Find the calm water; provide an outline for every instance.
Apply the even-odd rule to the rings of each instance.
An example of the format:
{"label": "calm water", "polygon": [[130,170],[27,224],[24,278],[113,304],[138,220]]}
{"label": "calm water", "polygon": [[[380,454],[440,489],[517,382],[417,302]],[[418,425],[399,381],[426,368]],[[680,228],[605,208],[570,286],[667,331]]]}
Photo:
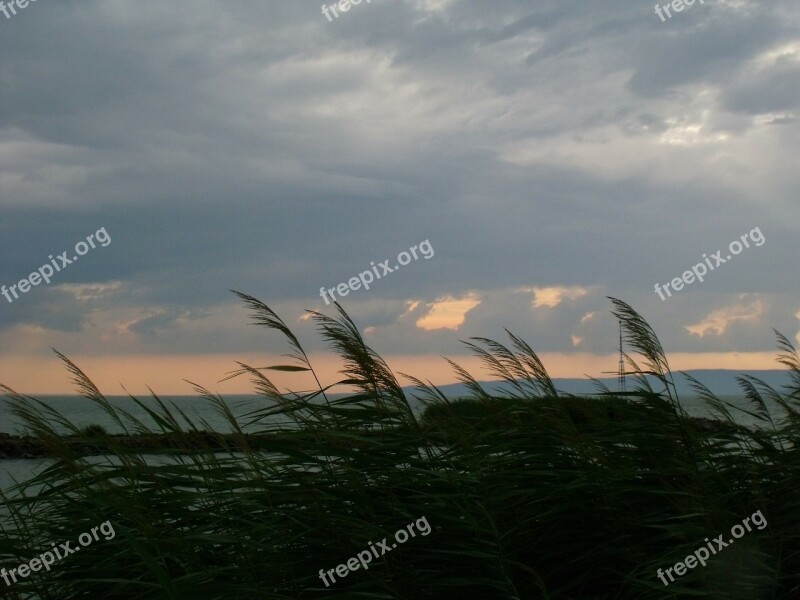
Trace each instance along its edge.
{"label": "calm water", "polygon": [[[84,399],[73,396],[44,396],[39,398],[54,407],[66,418],[81,427],[98,423],[111,433],[121,432],[120,427],[96,405]],[[194,397],[176,396],[162,398],[171,409],[171,402],[185,412],[198,428],[228,432],[232,428],[207,400]],[[26,480],[49,464],[48,459],[22,460],[0,460],[0,489],[7,490],[15,480]],[[226,401],[231,410],[239,419],[241,424],[247,423],[247,413],[268,407],[269,403],[265,399],[252,396],[230,396]],[[0,399],[0,433],[21,433],[23,429],[21,422],[9,412],[6,399]],[[145,410],[137,406],[127,397],[108,397],[111,404],[126,410],[152,428],[157,429]],[[684,397],[681,402],[689,414],[696,416],[712,416],[706,406],[698,398]],[[745,413],[732,411],[736,420],[745,425],[753,425],[759,422]],[[744,399],[734,396],[722,396],[721,398],[743,408],[751,409]],[[155,407],[153,399],[143,399],[146,406]],[[781,412],[775,411],[774,416]]]}
{"label": "calm water", "polygon": [[[36,397],[55,409],[68,420],[81,427],[94,424],[102,425],[109,433],[124,433],[110,416],[94,403],[83,398],[75,396],[40,396]],[[230,431],[231,427],[208,400],[191,396],[162,396],[161,400],[172,410],[173,403],[200,429],[212,429],[218,431]],[[250,395],[246,396],[230,396],[225,399],[232,412],[244,423],[249,412],[271,406],[265,399]],[[156,429],[155,423],[145,410],[137,405],[128,396],[108,396],[109,402],[115,407],[125,410],[148,426]],[[1,398],[0,403],[0,432],[9,433],[22,433],[23,423],[10,412],[7,399]],[[154,399],[146,398],[139,398],[145,406],[160,412]],[[209,425],[203,425],[204,419]]]}

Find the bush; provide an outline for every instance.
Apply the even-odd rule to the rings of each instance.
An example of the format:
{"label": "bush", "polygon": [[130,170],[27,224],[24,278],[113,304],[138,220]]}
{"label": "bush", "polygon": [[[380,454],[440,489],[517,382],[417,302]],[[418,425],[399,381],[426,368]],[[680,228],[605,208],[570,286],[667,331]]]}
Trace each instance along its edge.
{"label": "bush", "polygon": [[94,424],[83,427],[80,432],[82,437],[89,438],[103,438],[108,436],[107,431],[101,426],[97,424]]}

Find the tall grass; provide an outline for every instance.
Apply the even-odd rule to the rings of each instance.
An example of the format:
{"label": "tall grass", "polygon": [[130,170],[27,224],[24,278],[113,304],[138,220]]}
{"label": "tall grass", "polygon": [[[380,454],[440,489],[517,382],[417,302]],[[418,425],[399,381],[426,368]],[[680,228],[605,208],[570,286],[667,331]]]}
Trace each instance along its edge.
{"label": "tall grass", "polygon": [[[237,421],[221,397],[196,384],[197,392],[226,418],[236,434],[209,442],[207,436],[191,436],[190,454],[145,455],[106,439],[110,449],[100,460],[79,456],[57,431],[81,432],[53,407],[3,387],[13,411],[56,457],[51,466],[4,495],[0,561],[7,569],[28,561],[56,543],[71,539],[109,519],[118,535],[95,543],[8,589],[1,580],[2,598],[227,599],[351,598],[372,599],[621,599],[679,598],[782,599],[800,596],[800,513],[797,509],[800,361],[791,343],[778,333],[779,361],[787,368],[789,385],[780,392],[749,376],[739,381],[763,428],[752,430],[735,423],[729,406],[696,380],[691,383],[720,419],[718,427],[700,427],[682,408],[663,349],[647,323],[627,303],[611,299],[627,339],[643,366],[628,356],[636,392],[621,396],[607,390],[590,399],[559,393],[533,348],[509,332],[509,345],[481,337],[466,344],[506,386],[505,394],[489,393],[464,368],[451,364],[470,392],[466,398],[450,399],[434,386],[407,375],[417,388],[410,399],[382,357],[367,346],[353,321],[339,306],[335,317],[313,312],[319,332],[343,360],[342,379],[329,387],[321,385],[300,342],[273,310],[253,297],[239,294],[258,324],[283,335],[291,348],[290,364],[258,369],[242,363],[232,376],[248,376],[270,406]],[[82,397],[108,413],[125,432],[170,434],[200,430],[200,424],[154,395],[157,409],[131,397],[151,417],[148,423],[112,406],[79,367],[60,354]],[[759,509],[770,523],[763,531],[755,530],[666,588],[654,575]],[[431,535],[415,538],[327,588],[318,576],[423,515],[432,527]],[[312,375],[318,388],[304,393],[282,393],[269,377],[270,370]],[[251,449],[244,421],[270,436]],[[357,391],[334,399],[343,386]],[[421,417],[413,408],[416,401],[426,406]],[[780,414],[769,413],[769,404],[780,405]]]}

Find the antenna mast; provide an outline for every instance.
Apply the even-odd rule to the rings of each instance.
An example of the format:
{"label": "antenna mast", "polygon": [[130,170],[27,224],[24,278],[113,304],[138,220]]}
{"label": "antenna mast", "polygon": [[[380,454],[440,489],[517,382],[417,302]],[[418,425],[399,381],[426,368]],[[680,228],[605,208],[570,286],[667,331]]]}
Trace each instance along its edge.
{"label": "antenna mast", "polygon": [[618,383],[618,387],[620,392],[626,392],[625,369],[623,349],[622,328],[622,324],[620,320],[619,327],[619,360]]}

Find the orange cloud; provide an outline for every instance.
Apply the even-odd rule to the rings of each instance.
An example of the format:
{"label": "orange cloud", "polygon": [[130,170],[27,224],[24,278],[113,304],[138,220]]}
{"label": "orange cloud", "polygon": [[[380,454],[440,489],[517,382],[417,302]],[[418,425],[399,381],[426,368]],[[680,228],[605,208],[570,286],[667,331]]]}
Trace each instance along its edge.
{"label": "orange cloud", "polygon": [[476,294],[469,294],[461,298],[456,298],[451,296],[447,296],[436,301],[428,305],[430,308],[427,314],[416,321],[417,327],[426,330],[432,330],[445,328],[455,330],[465,321],[466,313],[479,305],[481,301]]}
{"label": "orange cloud", "polygon": [[573,300],[586,295],[589,289],[579,286],[555,286],[551,287],[534,287],[532,290],[534,297],[532,304],[533,308],[546,307],[553,307],[557,306],[566,298]]}
{"label": "orange cloud", "polygon": [[[756,319],[762,315],[765,311],[765,307],[764,302],[757,298],[749,304],[742,304],[726,307],[712,312],[702,321],[693,325],[684,326],[691,334],[703,337],[709,333],[719,336],[723,335],[730,325],[737,321],[747,321]],[[741,295],[739,299],[744,299],[745,295]]]}

